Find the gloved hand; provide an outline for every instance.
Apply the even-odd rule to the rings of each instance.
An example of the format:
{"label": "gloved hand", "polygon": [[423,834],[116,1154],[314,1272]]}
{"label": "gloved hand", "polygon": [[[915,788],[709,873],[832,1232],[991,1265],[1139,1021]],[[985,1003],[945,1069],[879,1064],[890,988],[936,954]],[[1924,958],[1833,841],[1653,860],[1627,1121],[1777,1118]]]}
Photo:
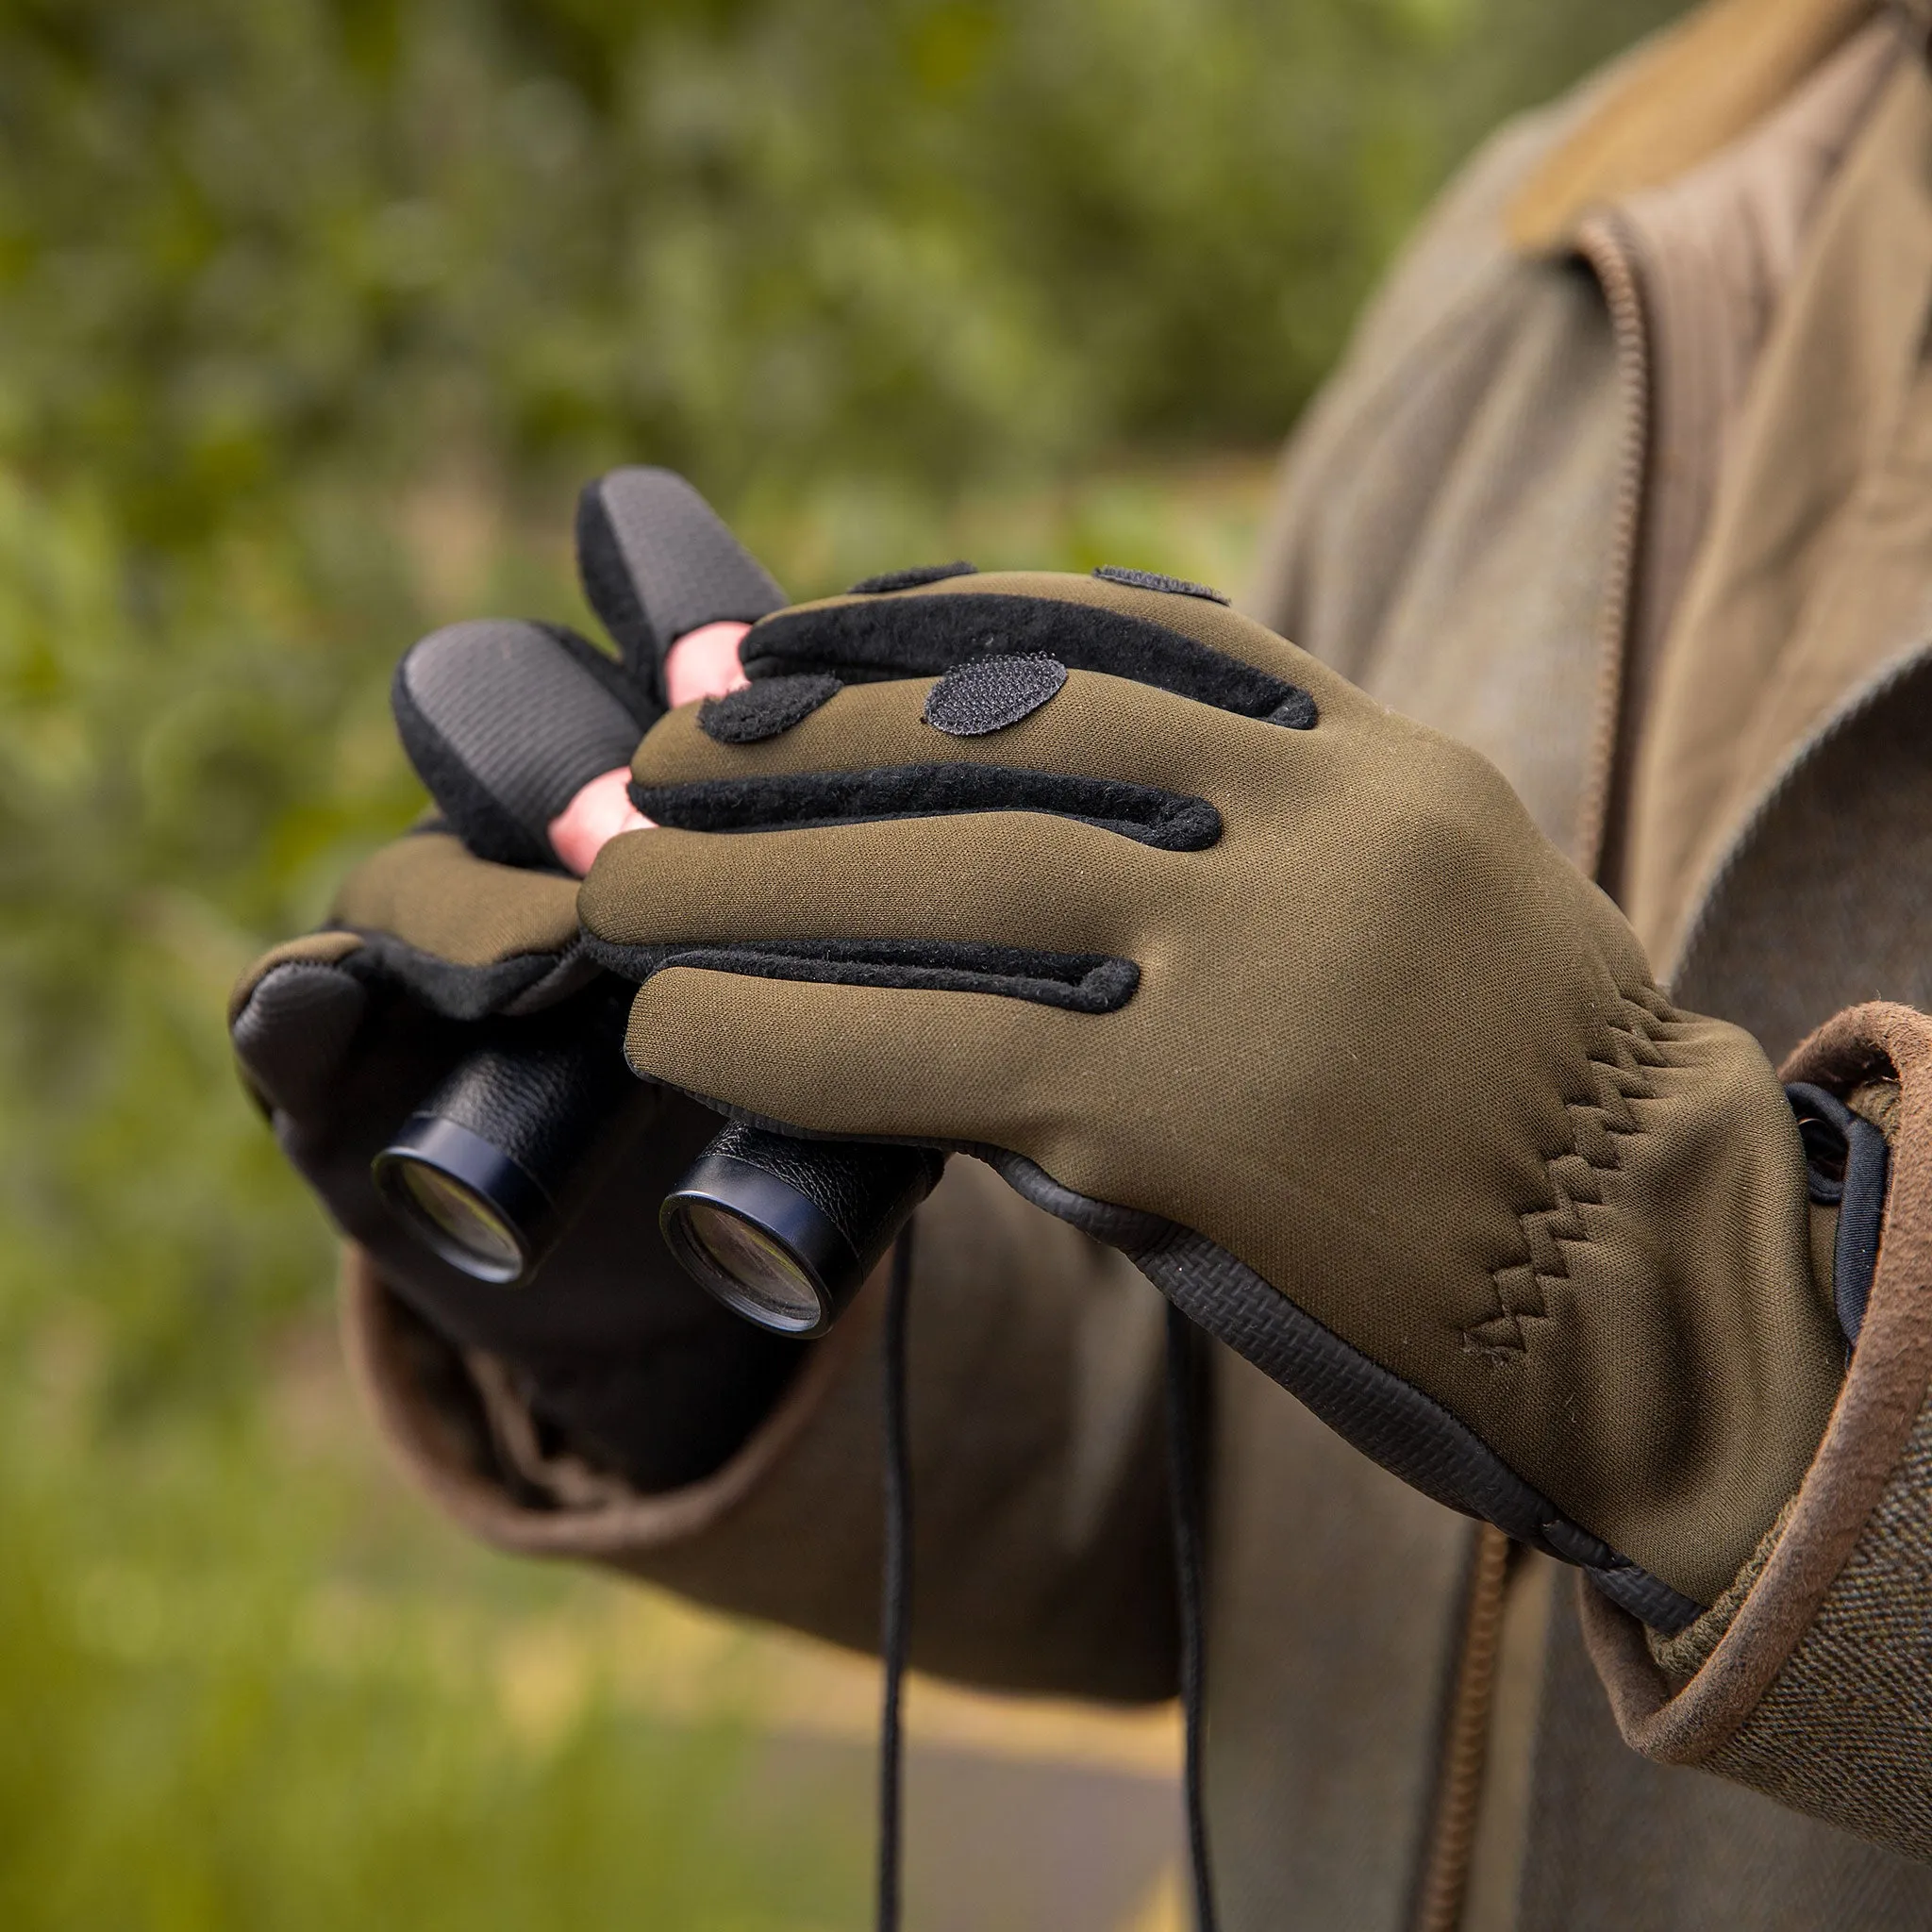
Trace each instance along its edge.
{"label": "gloved hand", "polygon": [[584,492],[578,547],[587,593],[622,649],[618,660],[558,627],[506,621],[455,625],[416,646],[397,675],[397,714],[417,764],[465,839],[436,823],[377,853],[344,882],[325,929],[273,950],[245,975],[231,1005],[232,1037],[246,1080],[271,1115],[282,1147],[345,1233],[372,1253],[385,1280],[443,1338],[503,1364],[551,1441],[649,1491],[679,1486],[717,1468],[765,1412],[798,1363],[799,1349],[741,1323],[695,1287],[664,1247],[656,1226],[658,1203],[717,1127],[715,1116],[663,1089],[638,1083],[612,1141],[612,1164],[585,1209],[533,1281],[517,1288],[479,1282],[441,1261],[403,1227],[371,1185],[370,1159],[452,1068],[487,1038],[515,1041],[592,1026],[617,989],[584,955],[575,909],[577,885],[559,860],[594,849],[600,827],[635,814],[601,775],[623,765],[663,705],[667,658],[675,643],[730,624],[729,637],[784,599],[683,481],[659,471],[617,471]]}
{"label": "gloved hand", "polygon": [[1430,1494],[1590,1569],[1602,1589],[1660,1628],[1678,1627],[1724,1590],[1800,1480],[1835,1397],[1844,1349],[1807,1268],[1806,1159],[1785,1094],[1748,1035],[1670,1006],[1620,912],[1541,838],[1501,776],[1477,755],[1394,714],[1199,588],[1135,574],[972,575],[955,565],[764,618],[742,643],[750,688],[666,716],[638,751],[634,801],[663,828],[607,844],[578,899],[593,956],[641,982],[626,1042],[636,1071],[722,1106],[814,1133],[903,1138],[982,1154],[1027,1198],[1124,1249],[1171,1299],[1377,1459]]}

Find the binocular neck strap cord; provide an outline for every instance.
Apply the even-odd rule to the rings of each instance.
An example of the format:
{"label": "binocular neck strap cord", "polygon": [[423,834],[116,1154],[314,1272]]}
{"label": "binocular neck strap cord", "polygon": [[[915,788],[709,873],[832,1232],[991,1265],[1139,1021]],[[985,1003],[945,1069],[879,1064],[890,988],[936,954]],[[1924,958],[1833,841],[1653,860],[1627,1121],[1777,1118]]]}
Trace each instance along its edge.
{"label": "binocular neck strap cord", "polygon": [[878,1828],[875,1924],[878,1932],[899,1932],[902,1898],[903,1776],[902,1692],[910,1636],[912,1535],[912,1486],[907,1414],[907,1335],[915,1217],[908,1220],[897,1237],[892,1255],[883,1330],[884,1510],[882,1632],[883,1689],[879,1746]]}
{"label": "binocular neck strap cord", "polygon": [[[903,1890],[903,1764],[902,1691],[909,1647],[912,1574],[912,1490],[908,1417],[908,1321],[915,1224],[908,1220],[894,1246],[883,1325],[884,1515],[882,1630],[883,1688],[880,1729],[875,1925],[878,1932],[900,1932]],[[1216,1932],[1202,1782],[1205,1662],[1202,1490],[1198,1452],[1196,1331],[1187,1316],[1170,1303],[1166,1316],[1165,1385],[1169,1482],[1177,1590],[1180,1686],[1185,1733],[1184,1793],[1196,1932]]]}
{"label": "binocular neck strap cord", "polygon": [[1211,1880],[1202,1774],[1205,1707],[1205,1628],[1203,1613],[1203,1511],[1198,1422],[1197,1329],[1182,1310],[1171,1303],[1166,1307],[1165,1383],[1169,1483],[1176,1583],[1180,1688],[1184,1724],[1184,1798],[1196,1932],[1216,1932],[1217,1923]]}

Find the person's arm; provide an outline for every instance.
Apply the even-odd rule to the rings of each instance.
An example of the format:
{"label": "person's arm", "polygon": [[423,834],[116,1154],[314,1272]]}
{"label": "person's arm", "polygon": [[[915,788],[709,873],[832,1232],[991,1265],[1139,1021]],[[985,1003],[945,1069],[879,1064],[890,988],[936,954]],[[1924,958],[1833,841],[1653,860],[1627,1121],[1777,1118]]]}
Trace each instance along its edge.
{"label": "person's arm", "polygon": [[[958,1159],[916,1218],[908,1383],[916,1542],[913,1657],[923,1668],[976,1684],[1107,1700],[1160,1699],[1174,1691],[1174,1591],[1160,1420],[1160,1302],[1124,1259],[1022,1203],[978,1162]],[[349,1348],[387,1438],[415,1479],[472,1531],[508,1550],[604,1562],[705,1602],[870,1651],[878,1643],[881,1523],[880,1282],[874,1281],[730,1458],[696,1483],[647,1493],[538,1438],[509,1384],[484,1357],[464,1359],[389,1291],[365,1254],[350,1250],[343,1281]]]}

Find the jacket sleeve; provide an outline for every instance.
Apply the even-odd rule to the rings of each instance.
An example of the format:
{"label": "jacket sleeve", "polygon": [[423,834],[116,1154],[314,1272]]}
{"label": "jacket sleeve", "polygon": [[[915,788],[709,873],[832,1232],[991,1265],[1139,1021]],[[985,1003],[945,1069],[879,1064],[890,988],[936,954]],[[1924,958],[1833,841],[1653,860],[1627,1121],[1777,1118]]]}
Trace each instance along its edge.
{"label": "jacket sleeve", "polygon": [[1803,1485],[1722,1600],[1678,1638],[1659,1641],[1591,1591],[1581,1591],[1584,1629],[1625,1741],[1655,1760],[1698,1765],[1909,1857],[1932,1862],[1932,1017],[1899,1005],[1869,1005],[1841,1013],[1797,1050],[1784,1074],[1846,1092],[1873,1078],[1898,1080],[1887,1213],[1868,1307],[1839,1402]]}
{"label": "jacket sleeve", "polygon": [[[908,1408],[915,1512],[914,1660],[926,1670],[991,1687],[1124,1702],[1172,1696],[1177,1674],[1160,1376],[1162,1321],[1158,1296],[1124,1258],[1026,1205],[976,1160],[958,1158],[917,1218],[909,1320]],[[461,1358],[387,1290],[365,1255],[352,1247],[344,1258],[343,1301],[348,1353],[389,1443],[422,1488],[474,1533],[509,1551],[596,1560],[719,1607],[798,1628],[856,1649],[875,1648],[879,1620],[882,1506],[880,1281],[874,1277],[762,1424],[722,1469],[685,1489],[646,1495],[547,1448],[488,1357]]]}

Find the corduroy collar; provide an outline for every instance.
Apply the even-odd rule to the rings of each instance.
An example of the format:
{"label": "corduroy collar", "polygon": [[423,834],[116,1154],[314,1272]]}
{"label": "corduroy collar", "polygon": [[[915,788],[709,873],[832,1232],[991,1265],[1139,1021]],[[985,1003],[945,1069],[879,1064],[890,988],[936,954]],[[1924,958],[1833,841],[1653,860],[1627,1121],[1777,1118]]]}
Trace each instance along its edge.
{"label": "corduroy collar", "polygon": [[[1812,70],[1885,4],[1885,0],[1706,0],[1706,4],[1636,51],[1597,106],[1527,179],[1507,210],[1507,225],[1511,244],[1524,254],[1547,254],[1572,247],[1578,225],[1591,211],[1674,179],[1730,142],[1783,100]],[[1890,0],[1892,6],[1923,24],[1932,24],[1932,0]]]}

